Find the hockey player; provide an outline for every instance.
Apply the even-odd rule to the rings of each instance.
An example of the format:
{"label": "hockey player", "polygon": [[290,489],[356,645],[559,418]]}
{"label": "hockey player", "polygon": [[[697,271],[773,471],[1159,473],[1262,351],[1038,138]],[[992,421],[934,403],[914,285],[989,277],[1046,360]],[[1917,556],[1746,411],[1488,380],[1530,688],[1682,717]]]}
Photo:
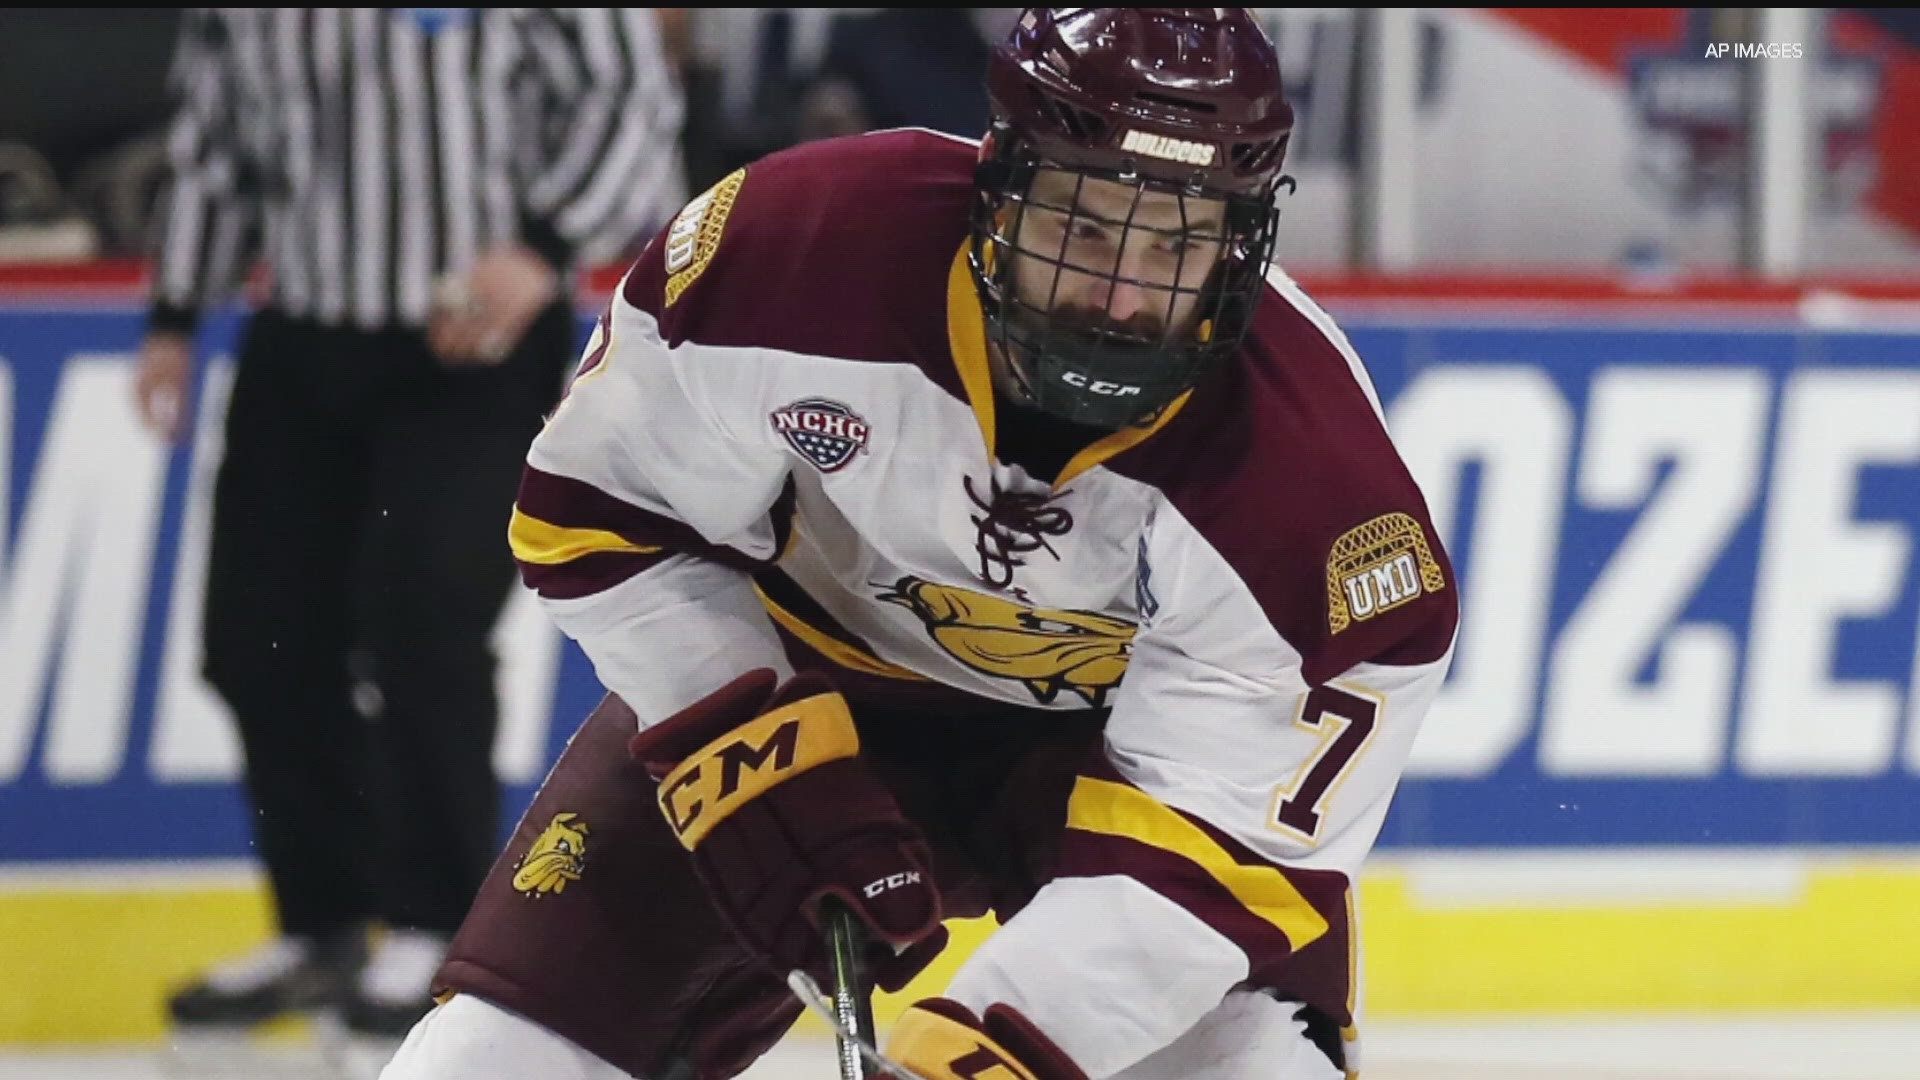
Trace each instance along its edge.
{"label": "hockey player", "polygon": [[612,692],[570,742],[473,905],[438,981],[443,1003],[413,1030],[386,1080],[721,1078],[738,1074],[781,1037],[800,1012],[781,975],[796,965],[824,975],[819,898],[841,896],[872,929],[881,984],[897,989],[940,949],[943,918],[994,913],[1001,923],[940,997],[916,1002],[890,1030],[887,1051],[923,1076],[1333,1079],[1358,1070],[1354,882],[1453,649],[1457,588],[1421,495],[1391,443],[1365,369],[1331,319],[1270,263],[1290,119],[1272,44],[1240,9],[1030,9],[991,58],[994,121],[982,143],[905,130],[807,144],[745,167],[690,204],[625,275],[562,403],[532,447],[510,532],[525,577]]}

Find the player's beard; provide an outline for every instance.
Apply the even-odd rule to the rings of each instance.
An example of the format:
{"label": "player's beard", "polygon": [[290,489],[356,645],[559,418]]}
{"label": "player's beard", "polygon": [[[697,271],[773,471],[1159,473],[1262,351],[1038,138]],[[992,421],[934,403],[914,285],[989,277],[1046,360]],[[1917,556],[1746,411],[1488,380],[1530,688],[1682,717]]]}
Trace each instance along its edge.
{"label": "player's beard", "polygon": [[[1114,320],[1105,311],[1071,307],[1043,315],[1023,306],[1008,318],[1008,345],[1015,354],[1009,372],[1033,406],[1076,423],[1112,430],[1151,422],[1161,409],[1191,384],[1193,374],[1182,360],[1187,351],[1167,347],[1164,320],[1146,312],[1124,321]],[[1114,387],[1104,394],[1090,388],[1096,385]]]}
{"label": "player's beard", "polygon": [[1075,306],[1064,306],[1053,309],[1048,316],[1049,326],[1057,331],[1084,336],[1091,340],[1166,342],[1166,321],[1157,313],[1143,310],[1125,320],[1114,320],[1105,310]]}

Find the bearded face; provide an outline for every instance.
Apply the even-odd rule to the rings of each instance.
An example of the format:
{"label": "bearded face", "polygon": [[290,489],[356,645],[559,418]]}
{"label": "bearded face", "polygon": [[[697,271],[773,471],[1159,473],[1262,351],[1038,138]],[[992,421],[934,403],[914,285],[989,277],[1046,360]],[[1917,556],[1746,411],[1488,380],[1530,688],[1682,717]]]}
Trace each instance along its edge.
{"label": "bearded face", "polygon": [[1107,331],[1164,343],[1195,338],[1203,289],[1222,256],[1226,209],[1224,201],[1135,186],[1055,169],[1039,170],[1022,205],[1015,208],[1010,274],[1014,295],[1023,306],[1049,315],[1052,325],[1064,329]]}

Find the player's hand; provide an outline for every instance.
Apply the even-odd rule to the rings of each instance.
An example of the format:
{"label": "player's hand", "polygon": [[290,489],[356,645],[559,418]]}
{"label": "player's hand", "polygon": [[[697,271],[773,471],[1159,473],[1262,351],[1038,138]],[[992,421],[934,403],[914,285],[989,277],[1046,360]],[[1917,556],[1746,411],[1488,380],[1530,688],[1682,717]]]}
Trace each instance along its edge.
{"label": "player's hand", "polygon": [[136,405],[142,420],[149,430],[168,445],[177,445],[183,435],[193,368],[192,339],[190,335],[169,331],[154,331],[147,335],[141,345],[135,383]]}
{"label": "player's hand", "polygon": [[535,317],[556,298],[560,285],[559,273],[533,250],[515,241],[495,246],[482,254],[467,272],[447,275],[438,284],[428,328],[429,344],[442,363],[450,367],[497,364],[504,360],[525,334]]}
{"label": "player's hand", "polygon": [[947,939],[927,843],[859,755],[858,736],[845,700],[821,675],[801,674],[780,687],[771,669],[756,669],[633,738],[629,751],[660,783],[657,802],[724,917],[752,950],[780,970],[818,966],[826,957],[818,901],[829,895],[840,897],[869,927],[881,951],[872,972],[881,987],[896,990],[936,956]]}
{"label": "player's hand", "polygon": [[982,1075],[1006,1076],[1021,1080],[1088,1080],[1085,1072],[1018,1010],[1003,1004],[988,1005],[985,1018],[976,1017],[967,1007],[949,999],[935,997],[915,1002],[894,1024],[882,1054],[927,1080],[969,1080]]}

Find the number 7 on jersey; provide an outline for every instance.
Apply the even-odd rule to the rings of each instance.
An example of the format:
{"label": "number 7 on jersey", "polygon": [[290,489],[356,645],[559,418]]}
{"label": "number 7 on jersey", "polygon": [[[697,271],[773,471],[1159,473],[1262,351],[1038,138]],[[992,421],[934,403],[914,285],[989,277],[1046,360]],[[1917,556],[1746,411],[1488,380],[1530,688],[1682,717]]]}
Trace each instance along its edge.
{"label": "number 7 on jersey", "polygon": [[1295,724],[1320,736],[1320,746],[1304,761],[1287,786],[1280,791],[1273,819],[1277,826],[1310,842],[1318,842],[1324,806],[1368,743],[1376,725],[1381,702],[1331,685],[1320,685],[1308,694]]}

